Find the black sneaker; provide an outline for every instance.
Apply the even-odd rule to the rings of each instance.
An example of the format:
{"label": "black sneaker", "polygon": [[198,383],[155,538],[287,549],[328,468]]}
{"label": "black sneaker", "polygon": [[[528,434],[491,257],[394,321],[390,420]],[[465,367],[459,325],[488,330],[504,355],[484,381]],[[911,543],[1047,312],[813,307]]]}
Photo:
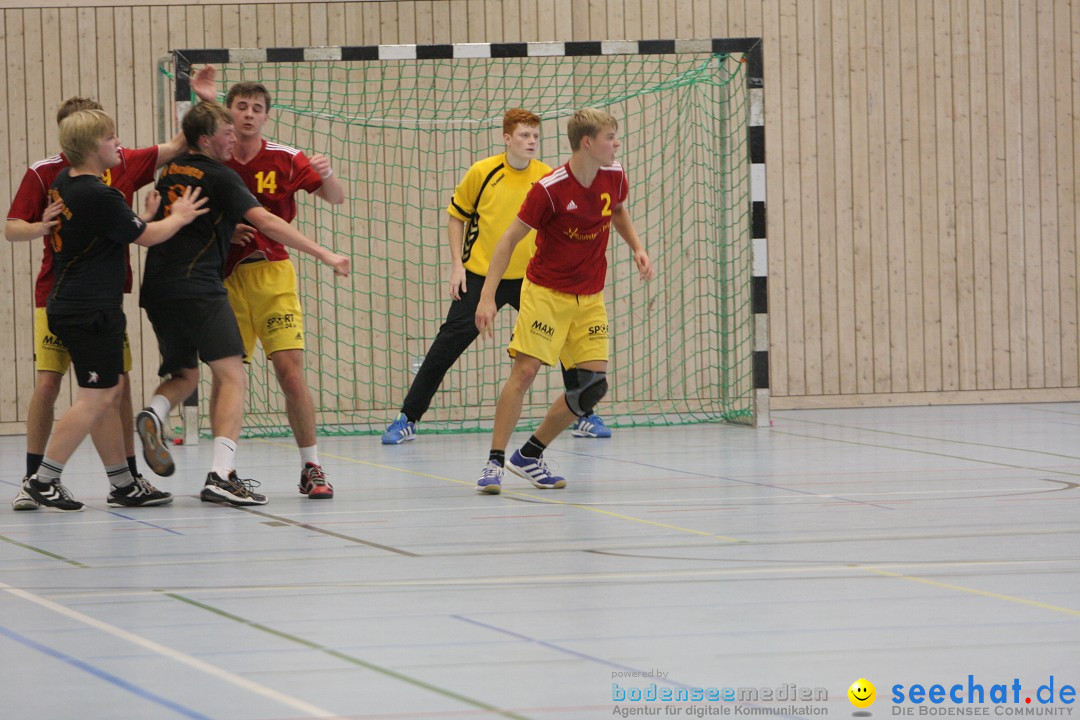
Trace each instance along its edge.
{"label": "black sneaker", "polygon": [[166,505],[172,502],[173,498],[172,494],[156,488],[141,475],[137,475],[134,482],[124,487],[113,487],[107,499],[107,504],[112,507],[134,507]]}
{"label": "black sneaker", "polygon": [[171,476],[175,471],[175,466],[169,450],[162,441],[163,434],[161,421],[153,410],[145,408],[136,415],[135,426],[142,443],[145,461],[152,471],[159,476]]}
{"label": "black sneaker", "polygon": [[215,472],[209,473],[200,495],[201,501],[239,506],[256,505],[265,505],[268,501],[265,495],[254,493],[252,489],[258,486],[260,482],[250,479],[240,479],[235,471],[231,471],[227,478],[223,479]]}
{"label": "black sneaker", "polygon": [[75,500],[65,486],[58,480],[51,482],[39,481],[36,474],[30,476],[24,486],[30,497],[42,507],[63,512],[75,512],[84,510],[84,504]]}

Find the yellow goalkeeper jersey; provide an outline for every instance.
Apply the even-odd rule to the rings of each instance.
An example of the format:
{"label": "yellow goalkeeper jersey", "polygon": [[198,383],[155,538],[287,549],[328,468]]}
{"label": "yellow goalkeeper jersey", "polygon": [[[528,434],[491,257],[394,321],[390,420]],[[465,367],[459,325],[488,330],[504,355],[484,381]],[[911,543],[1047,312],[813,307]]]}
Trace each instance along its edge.
{"label": "yellow goalkeeper jersey", "polygon": [[[516,217],[527,194],[533,184],[552,170],[549,166],[535,159],[523,170],[516,170],[508,164],[505,152],[474,163],[457,186],[446,212],[465,223],[462,253],[462,261],[466,269],[479,275],[487,276],[492,255],[500,238]],[[535,250],[535,231],[531,231],[516,247],[504,277],[508,279],[524,278],[527,265]]]}

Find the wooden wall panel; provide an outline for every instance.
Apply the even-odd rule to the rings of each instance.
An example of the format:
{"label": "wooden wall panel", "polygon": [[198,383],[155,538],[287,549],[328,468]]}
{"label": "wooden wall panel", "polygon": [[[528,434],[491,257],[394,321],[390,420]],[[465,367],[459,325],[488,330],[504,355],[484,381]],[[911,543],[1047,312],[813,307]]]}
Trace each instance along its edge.
{"label": "wooden wall panel", "polygon": [[[157,60],[173,48],[692,37],[763,37],[765,66],[772,395],[774,407],[1080,399],[1080,272],[1077,172],[1080,168],[1080,0],[1019,4],[1002,0],[917,0],[903,5],[885,0],[736,0],[720,3],[703,0],[419,0],[346,2],[150,3],[116,6],[105,0],[56,0],[36,6],[4,2],[0,18],[4,112],[0,112],[0,151],[6,152],[7,170],[0,172],[0,193],[10,199],[27,164],[56,151],[55,109],[63,97],[93,95],[115,112],[124,143],[140,147],[157,141]],[[0,432],[20,432],[33,382],[30,292],[40,257],[38,246],[9,244],[0,251],[0,294],[9,309],[0,315]],[[150,329],[129,299],[137,397],[145,393],[156,368],[156,349]]]}

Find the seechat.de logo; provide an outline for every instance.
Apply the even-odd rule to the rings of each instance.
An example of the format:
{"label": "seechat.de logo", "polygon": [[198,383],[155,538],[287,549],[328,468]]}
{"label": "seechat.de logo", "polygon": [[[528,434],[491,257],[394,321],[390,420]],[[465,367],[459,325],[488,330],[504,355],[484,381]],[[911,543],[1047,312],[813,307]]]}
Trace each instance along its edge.
{"label": "seechat.de logo", "polygon": [[848,688],[848,697],[853,706],[860,709],[865,709],[872,705],[876,699],[876,690],[874,685],[869,681],[864,678],[860,678]]}

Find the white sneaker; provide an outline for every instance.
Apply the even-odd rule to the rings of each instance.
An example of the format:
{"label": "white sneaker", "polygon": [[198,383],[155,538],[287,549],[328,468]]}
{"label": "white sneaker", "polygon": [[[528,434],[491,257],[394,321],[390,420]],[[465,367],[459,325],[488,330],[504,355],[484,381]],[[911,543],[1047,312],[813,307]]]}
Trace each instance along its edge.
{"label": "white sneaker", "polygon": [[11,502],[13,510],[18,511],[30,511],[39,509],[39,505],[27,492],[24,486],[28,480],[29,476],[23,478],[19,488],[19,492]]}

